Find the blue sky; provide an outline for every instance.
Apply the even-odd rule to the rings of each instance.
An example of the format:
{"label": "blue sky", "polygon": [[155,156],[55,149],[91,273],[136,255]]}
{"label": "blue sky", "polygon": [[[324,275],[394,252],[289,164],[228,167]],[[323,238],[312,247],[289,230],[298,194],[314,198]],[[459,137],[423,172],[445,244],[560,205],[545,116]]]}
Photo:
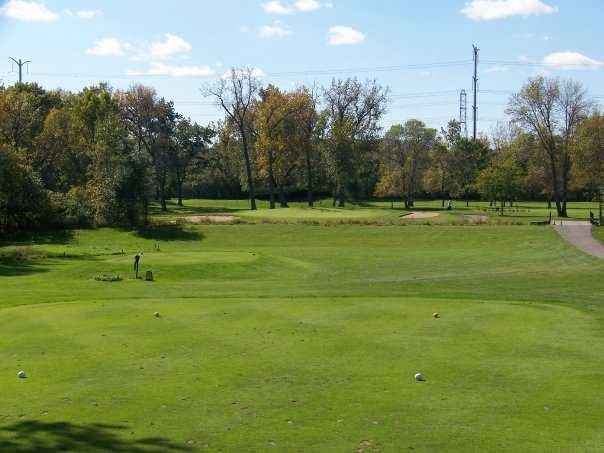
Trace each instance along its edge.
{"label": "blue sky", "polygon": [[62,87],[75,90],[104,80],[119,89],[137,82],[154,86],[162,96],[175,101],[177,110],[204,124],[223,116],[200,92],[200,87],[221,75],[231,66],[255,67],[264,80],[288,89],[303,83],[328,84],[333,77],[373,78],[390,87],[393,95],[384,126],[417,117],[435,128],[458,116],[460,89],[468,90],[468,116],[471,110],[472,44],[480,46],[479,130],[487,132],[504,117],[505,104],[511,92],[517,90],[528,77],[541,73],[582,81],[591,95],[604,101],[603,1],[599,0],[223,0],[35,0],[0,0],[0,54],[6,58],[0,65],[0,76],[7,85],[16,81],[8,56],[32,60],[24,80],[36,81],[49,88]]}

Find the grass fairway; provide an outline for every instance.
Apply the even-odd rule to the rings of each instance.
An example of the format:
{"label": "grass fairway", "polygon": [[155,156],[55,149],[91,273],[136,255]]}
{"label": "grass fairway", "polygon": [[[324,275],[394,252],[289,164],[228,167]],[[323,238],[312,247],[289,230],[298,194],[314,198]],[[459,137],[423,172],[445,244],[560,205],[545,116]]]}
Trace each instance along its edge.
{"label": "grass fairway", "polygon": [[[604,444],[604,306],[604,262],[577,252],[548,227],[492,225],[469,226],[425,225],[309,225],[292,223],[249,223],[234,225],[173,225],[135,232],[106,229],[40,236],[0,243],[0,452],[54,451],[311,451],[429,451],[598,452]],[[132,255],[144,249],[143,269],[153,269],[157,280],[151,284],[131,278]],[[122,282],[107,283],[93,280],[101,272],[122,275]],[[384,207],[364,208],[370,217],[383,215]],[[414,383],[413,374],[424,372],[427,382]],[[22,368],[29,377],[20,381],[15,374]]]}

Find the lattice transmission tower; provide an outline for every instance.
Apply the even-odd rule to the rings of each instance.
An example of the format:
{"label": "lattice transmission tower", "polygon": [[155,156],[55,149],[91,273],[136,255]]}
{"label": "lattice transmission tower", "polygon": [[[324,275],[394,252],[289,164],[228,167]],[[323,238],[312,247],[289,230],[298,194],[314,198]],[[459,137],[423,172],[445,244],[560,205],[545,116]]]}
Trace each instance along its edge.
{"label": "lattice transmission tower", "polygon": [[467,116],[467,93],[465,89],[462,89],[460,93],[460,100],[459,121],[462,134],[467,138],[468,137]]}

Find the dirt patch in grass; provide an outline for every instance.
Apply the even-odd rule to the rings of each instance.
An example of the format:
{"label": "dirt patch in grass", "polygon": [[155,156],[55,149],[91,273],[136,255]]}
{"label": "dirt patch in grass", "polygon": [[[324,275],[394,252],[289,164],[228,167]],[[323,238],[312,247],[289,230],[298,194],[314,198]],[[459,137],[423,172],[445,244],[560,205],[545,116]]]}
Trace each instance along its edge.
{"label": "dirt patch in grass", "polygon": [[440,213],[432,212],[413,212],[403,217],[402,216],[402,220],[413,220],[432,219],[440,216]]}
{"label": "dirt patch in grass", "polygon": [[467,223],[476,224],[481,224],[485,223],[489,221],[489,216],[485,215],[465,215],[464,218],[469,222]]}
{"label": "dirt patch in grass", "polygon": [[205,216],[191,216],[179,218],[175,223],[205,224],[232,224],[239,223],[240,219],[239,217],[224,215],[207,215]]}

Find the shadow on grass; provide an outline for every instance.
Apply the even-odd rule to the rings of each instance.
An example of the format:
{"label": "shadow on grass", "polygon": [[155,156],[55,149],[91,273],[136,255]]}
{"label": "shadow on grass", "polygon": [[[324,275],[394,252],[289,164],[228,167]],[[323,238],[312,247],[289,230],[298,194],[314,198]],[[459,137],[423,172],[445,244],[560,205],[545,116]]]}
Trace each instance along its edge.
{"label": "shadow on grass", "polygon": [[123,425],[92,424],[88,425],[77,425],[66,422],[49,423],[31,420],[16,423],[12,425],[0,428],[0,452],[21,453],[80,452],[122,452],[137,453],[176,452],[193,451],[190,447],[176,443],[162,437],[152,437],[136,439],[128,438],[130,434],[128,427]]}
{"label": "shadow on grass", "polygon": [[199,231],[190,226],[182,225],[156,225],[136,230],[135,234],[143,239],[168,242],[173,241],[198,241],[203,240],[205,236]]}
{"label": "shadow on grass", "polygon": [[158,205],[152,205],[150,211],[151,217],[180,216],[193,216],[217,214],[217,213],[226,214],[230,214],[250,210],[247,208],[243,208],[219,206],[194,206],[188,205],[185,200],[184,206],[179,206],[173,202],[168,202],[167,206],[168,210],[163,212]]}
{"label": "shadow on grass", "polygon": [[0,241],[0,248],[7,246],[48,245],[63,245],[68,244],[74,239],[75,231],[66,229],[47,232],[25,232],[5,235]]}
{"label": "shadow on grass", "polygon": [[15,277],[29,275],[35,273],[47,272],[48,269],[38,264],[35,264],[32,260],[24,259],[19,259],[12,257],[4,257],[0,256],[0,277]]}

